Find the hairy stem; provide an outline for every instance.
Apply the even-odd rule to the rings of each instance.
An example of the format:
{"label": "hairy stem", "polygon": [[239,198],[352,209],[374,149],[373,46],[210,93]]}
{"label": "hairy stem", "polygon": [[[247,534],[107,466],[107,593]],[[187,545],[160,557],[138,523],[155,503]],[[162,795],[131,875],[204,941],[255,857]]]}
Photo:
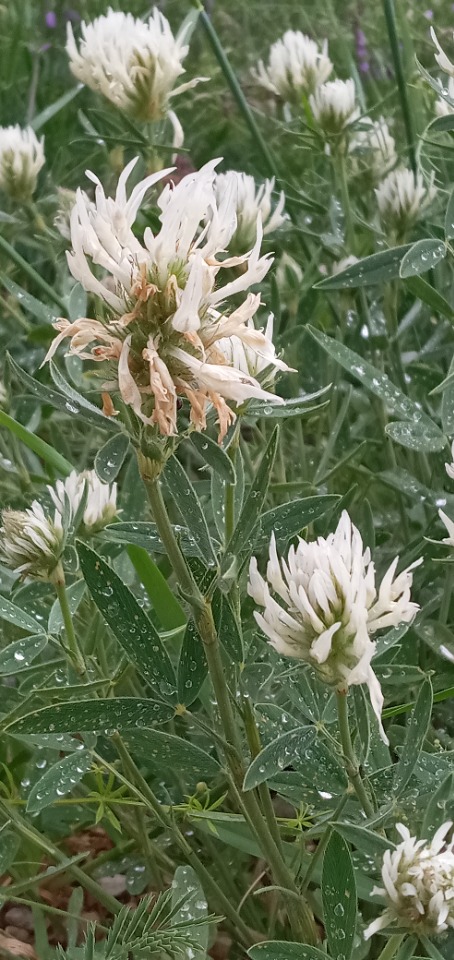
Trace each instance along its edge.
{"label": "hairy stem", "polygon": [[60,606],[64,624],[65,632],[65,641],[63,645],[65,651],[74,669],[80,676],[84,676],[86,672],[86,665],[76,637],[67,595],[63,570],[57,567],[58,574],[54,579],[54,584]]}
{"label": "hairy stem", "polygon": [[358,762],[354,750],[351,738],[349,723],[347,697],[346,693],[337,693],[338,722],[341,741],[347,774],[350,782],[365,813],[368,818],[374,816],[374,810],[371,802],[367,794],[360,774]]}

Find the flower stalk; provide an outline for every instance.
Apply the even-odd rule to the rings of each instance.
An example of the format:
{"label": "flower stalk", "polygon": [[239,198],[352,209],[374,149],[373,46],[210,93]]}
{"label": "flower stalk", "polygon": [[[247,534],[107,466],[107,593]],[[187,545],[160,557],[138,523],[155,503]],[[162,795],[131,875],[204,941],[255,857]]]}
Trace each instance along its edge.
{"label": "flower stalk", "polygon": [[365,789],[361,776],[357,759],[355,754],[351,737],[349,722],[347,697],[346,693],[342,693],[338,692],[336,696],[337,702],[339,732],[347,775],[366,817],[371,818],[374,814],[374,809]]}
{"label": "flower stalk", "polygon": [[71,664],[78,675],[82,677],[86,674],[86,664],[78,643],[75,632],[67,595],[63,569],[60,564],[53,577],[53,581],[58,599],[63,619],[65,632],[65,642],[62,641],[62,646],[66,653]]}

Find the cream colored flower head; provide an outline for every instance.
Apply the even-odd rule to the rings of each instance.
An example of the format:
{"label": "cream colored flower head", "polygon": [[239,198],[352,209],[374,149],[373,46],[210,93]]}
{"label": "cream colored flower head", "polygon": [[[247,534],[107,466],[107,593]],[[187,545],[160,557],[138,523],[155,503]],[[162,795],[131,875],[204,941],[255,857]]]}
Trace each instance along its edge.
{"label": "cream colored flower head", "polygon": [[368,548],[364,550],[361,535],[344,510],[335,532],[314,542],[299,539],[297,546],[291,546],[286,560],[278,556],[274,535],[271,539],[266,579],[259,573],[256,558],[251,559],[248,592],[262,611],[255,613],[256,622],[279,654],[305,661],[315,669],[320,679],[341,692],[346,692],[351,685],[368,684],[372,706],[379,722],[382,736],[386,740],[381,723],[382,695],[380,685],[370,665],[376,645],[372,638],[377,631],[412,621],[419,607],[411,600],[412,566],[395,576],[398,558],[393,561],[377,590],[374,565]]}
{"label": "cream colored flower head", "polygon": [[[211,161],[199,171],[187,175],[175,186],[168,182],[158,200],[160,226],[155,234],[148,226],[141,237],[131,230],[148,189],[172,172],[168,169],[148,176],[127,195],[126,183],[136,161],[132,161],[121,174],[114,198],[108,198],[96,176],[88,174],[97,186],[93,203],[79,190],[70,224],[72,249],[68,256],[70,271],[88,292],[98,295],[107,307],[100,319],[59,320],[55,325],[59,331],[45,359],[51,358],[61,341],[70,338],[70,352],[99,363],[106,361],[109,391],[118,392],[144,426],[156,426],[163,436],[177,433],[177,402],[179,395],[189,400],[191,421],[199,431],[205,428],[208,407],[215,408],[222,438],[236,415],[226,401],[240,404],[251,398],[283,402],[268,392],[217,345],[220,340],[236,337],[258,357],[264,356],[277,369],[289,369],[277,357],[268,336],[250,324],[260,305],[260,294],[250,292],[251,285],[260,284],[273,262],[269,255],[261,256],[262,226],[258,215],[253,248],[241,256],[229,256],[229,244],[238,226],[234,190],[226,190],[219,199],[215,191],[216,161]],[[230,297],[246,294],[244,301],[229,311]],[[105,412],[115,412],[110,399]]]}
{"label": "cream colored flower head", "polygon": [[113,520],[117,514],[117,487],[115,483],[111,485],[102,482],[94,470],[78,473],[73,470],[65,480],[57,480],[55,487],[48,486],[49,493],[56,508],[60,513],[64,515],[65,506],[68,502],[73,520],[75,518],[85,496],[85,506],[80,521],[83,525],[87,533],[94,533],[101,529]]}
{"label": "cream colored flower head", "polygon": [[44,147],[44,138],[38,139],[31,127],[22,128],[18,125],[6,127],[0,127],[0,190],[16,201],[26,201],[31,198],[36,188],[38,175],[45,162]]}
{"label": "cream colored flower head", "polygon": [[397,162],[397,156],[395,148],[395,141],[390,132],[388,125],[382,117],[375,121],[368,117],[362,117],[349,143],[349,149],[355,173],[366,172],[372,181],[377,181],[384,177]]}
{"label": "cream colored flower head", "polygon": [[325,39],[320,46],[313,40],[299,31],[288,30],[283,36],[271,46],[267,65],[260,61],[254,74],[255,78],[263,87],[286,101],[299,103],[303,95],[311,94],[315,88],[327,80],[333,67],[328,55],[328,43]]}
{"label": "cream colored flower head", "polygon": [[356,102],[356,92],[353,78],[345,81],[338,79],[325,83],[318,87],[309,99],[314,119],[322,134],[328,138],[333,135],[338,135],[344,131],[346,127],[359,117],[360,112]]}
{"label": "cream colored flower head", "polygon": [[185,72],[182,63],[189,49],[183,33],[175,37],[166,18],[156,6],[147,21],[135,18],[132,14],[108,9],[107,13],[88,23],[81,23],[82,36],[78,46],[69,22],[66,48],[72,73],[84,84],[103,95],[118,108],[137,120],[146,121],[159,120],[166,115],[172,98],[195,85],[198,81],[194,80],[175,86],[179,77]]}
{"label": "cream colored flower head", "polygon": [[436,196],[436,188],[434,184],[434,172],[428,182],[424,181],[420,173],[414,174],[411,170],[404,168],[398,168],[389,173],[387,177],[380,183],[375,192],[381,221],[383,226],[394,231],[398,234],[402,234],[414,225]]}
{"label": "cream colored flower head", "polygon": [[28,576],[34,579],[43,580],[51,579],[58,566],[65,544],[65,537],[60,513],[56,509],[53,519],[45,513],[41,504],[36,499],[26,511],[4,510],[2,516],[2,526],[0,530],[0,547],[5,563],[22,577]]}
{"label": "cream colored flower head", "polygon": [[242,254],[252,247],[255,241],[257,229],[257,221],[260,214],[264,236],[274,232],[285,222],[287,218],[284,212],[285,200],[284,192],[280,192],[276,203],[273,205],[274,178],[265,180],[258,188],[253,177],[245,173],[234,171],[216,174],[215,187],[217,203],[221,204],[225,194],[231,193],[237,219],[237,228],[230,241],[229,246],[231,250]]}
{"label": "cream colored flower head", "polygon": [[440,935],[449,928],[454,927],[454,855],[452,838],[449,842],[445,839],[454,825],[449,821],[439,828],[431,841],[417,840],[403,824],[397,824],[396,828],[402,839],[395,849],[384,851],[382,870],[383,887],[374,887],[372,894],[382,897],[387,905],[384,913],[366,928],[365,939],[369,939],[373,934],[393,924],[410,932],[430,937]]}

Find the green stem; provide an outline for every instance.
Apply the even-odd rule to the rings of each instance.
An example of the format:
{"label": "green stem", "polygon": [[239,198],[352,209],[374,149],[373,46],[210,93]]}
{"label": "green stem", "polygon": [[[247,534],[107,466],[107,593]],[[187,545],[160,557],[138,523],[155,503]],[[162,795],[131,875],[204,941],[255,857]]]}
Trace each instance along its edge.
{"label": "green stem", "polygon": [[383,0],[383,7],[390,44],[399,96],[406,134],[407,144],[407,149],[410,165],[415,174],[417,169],[415,146],[416,138],[412,112],[409,101],[400,48],[400,43],[397,31],[397,27],[395,11],[394,0]]}
{"label": "green stem", "polygon": [[192,848],[184,835],[163,808],[159,801],[132,759],[119,734],[115,734],[112,738],[122,762],[123,768],[130,779],[130,786],[139,798],[140,797],[162,827],[168,831],[180,849],[183,855],[199,877],[207,893],[211,895],[224,914],[233,924],[242,942],[249,947],[253,940],[249,929]]}
{"label": "green stem", "polygon": [[80,676],[84,676],[86,672],[86,665],[75,634],[74,628],[66,591],[63,569],[58,565],[54,581],[54,584],[62,614],[65,630],[66,642],[62,645],[74,669]]}
{"label": "green stem", "polygon": [[454,563],[448,563],[447,567],[444,587],[438,619],[440,624],[444,624],[448,623],[451,600],[454,584]]}
{"label": "green stem", "polygon": [[67,304],[28,262],[17,252],[13,246],[9,244],[7,240],[0,235],[0,246],[16,265],[21,268],[24,272],[63,312],[66,317],[67,314]]}
{"label": "green stem", "polygon": [[[237,798],[273,874],[276,884],[287,888],[298,895],[298,891],[292,874],[284,860],[263,817],[259,804],[253,792],[242,792],[245,768],[242,758],[242,739],[236,723],[225,675],[221,652],[210,603],[204,598],[194,581],[176,540],[167,513],[158,480],[145,476],[144,480],[158,531],[186,598],[192,609],[194,620],[203,643],[210,676],[228,749],[225,752]],[[307,943],[316,943],[317,933],[313,917],[306,902],[289,897],[286,906],[293,935]],[[145,464],[139,459],[139,465],[146,474]]]}
{"label": "green stem", "polygon": [[404,938],[405,934],[396,934],[389,939],[386,944],[379,956],[376,960],[392,960],[395,956]]}
{"label": "green stem", "polygon": [[[228,544],[234,531],[235,523],[235,483],[231,484],[227,483],[225,489],[225,543]],[[235,466],[237,450],[239,445],[239,429],[238,425],[227,452],[233,466]]]}
{"label": "green stem", "polygon": [[355,254],[355,235],[353,218],[349,192],[344,151],[342,145],[337,155],[337,170],[339,186],[345,222],[345,231],[346,245],[349,253]]}
{"label": "green stem", "polygon": [[347,694],[337,692],[338,722],[347,775],[361,805],[365,813],[368,818],[373,817],[374,811],[372,804],[366,792],[360,773],[351,738],[349,723],[348,711]]}

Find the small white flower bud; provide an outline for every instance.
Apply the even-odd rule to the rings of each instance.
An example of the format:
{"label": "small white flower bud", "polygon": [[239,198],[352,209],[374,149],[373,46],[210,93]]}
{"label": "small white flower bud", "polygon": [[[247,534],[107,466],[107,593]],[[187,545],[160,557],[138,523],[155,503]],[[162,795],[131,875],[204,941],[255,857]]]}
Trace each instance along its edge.
{"label": "small white flower bud", "polygon": [[53,519],[46,515],[41,504],[36,499],[26,511],[4,510],[2,516],[3,525],[0,531],[0,547],[6,564],[23,577],[27,576],[40,580],[49,580],[55,572],[64,548],[65,537],[60,513],[56,510]]}
{"label": "small white flower bud", "polygon": [[350,78],[345,81],[338,79],[323,84],[317,88],[309,100],[314,118],[322,133],[328,138],[333,135],[338,135],[359,116],[360,111],[356,103],[356,94],[354,80]]}
{"label": "small white flower bud", "polygon": [[271,46],[267,65],[260,61],[254,74],[255,78],[263,87],[286,101],[298,103],[303,96],[313,92],[315,88],[326,81],[332,70],[332,64],[328,56],[328,41],[324,40],[320,49],[315,41],[299,31],[288,30],[283,36]]}
{"label": "small white flower bud", "polygon": [[0,127],[0,189],[14,200],[21,201],[26,201],[30,199],[36,188],[38,174],[45,162],[44,149],[44,138],[39,140],[31,127],[22,128],[18,125],[6,127]]}
{"label": "small white flower bud", "polygon": [[404,168],[399,168],[390,172],[386,178],[380,183],[375,192],[380,216],[383,226],[401,235],[414,224],[434,199],[436,192],[433,172],[429,181],[425,183],[420,173],[414,174],[411,170]]}
{"label": "small white flower bud", "polygon": [[369,939],[373,934],[394,923],[402,929],[422,935],[431,936],[438,935],[454,926],[454,862],[453,841],[446,842],[446,836],[452,827],[452,822],[447,822],[438,829],[431,841],[419,840],[411,836],[407,827],[399,823],[396,828],[402,839],[395,849],[384,851],[382,870],[383,888],[374,888],[371,894],[383,897],[386,903],[386,908],[382,915],[370,924],[365,931],[365,940]]}

